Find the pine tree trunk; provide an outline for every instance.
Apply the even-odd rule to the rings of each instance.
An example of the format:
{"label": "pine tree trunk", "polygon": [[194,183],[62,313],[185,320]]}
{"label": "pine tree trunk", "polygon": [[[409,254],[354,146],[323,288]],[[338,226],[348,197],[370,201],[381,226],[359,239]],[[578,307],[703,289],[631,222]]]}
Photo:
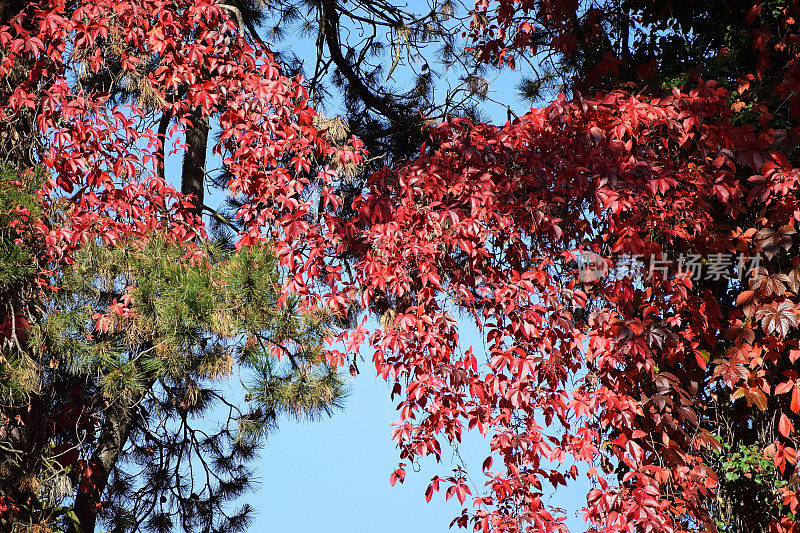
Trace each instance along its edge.
{"label": "pine tree trunk", "polygon": [[171,120],[171,115],[166,112],[164,112],[160,120],[158,132],[159,139],[163,142],[158,153],[157,169],[158,177],[165,180],[166,148],[168,128]]}
{"label": "pine tree trunk", "polygon": [[142,391],[127,402],[120,402],[107,407],[106,417],[102,425],[97,444],[88,463],[91,468],[91,475],[82,477],[73,507],[76,516],[82,530],[78,529],[71,523],[67,533],[94,533],[100,504],[111,473],[120,457],[133,429],[138,406],[143,398],[156,382],[156,377],[151,375],[144,380]]}
{"label": "pine tree trunk", "polygon": [[91,469],[91,475],[82,479],[74,504],[74,510],[83,532],[76,531],[73,525],[69,533],[93,533],[95,529],[99,505],[111,472],[118,460],[125,444],[129,438],[133,423],[134,403],[129,408],[119,407],[111,409],[104,424],[96,447],[88,464]]}
{"label": "pine tree trunk", "polygon": [[186,131],[186,141],[188,148],[184,156],[182,168],[182,174],[181,193],[193,195],[192,202],[198,215],[201,214],[204,202],[204,191],[205,177],[206,155],[209,132],[209,123],[207,118],[203,118],[195,110],[191,117],[193,126]]}

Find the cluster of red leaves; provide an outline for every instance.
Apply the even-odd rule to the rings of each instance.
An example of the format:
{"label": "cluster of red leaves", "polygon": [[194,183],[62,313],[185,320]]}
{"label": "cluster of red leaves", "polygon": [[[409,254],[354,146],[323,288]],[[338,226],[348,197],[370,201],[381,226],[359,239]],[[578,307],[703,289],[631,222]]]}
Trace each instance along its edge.
{"label": "cluster of red leaves", "polygon": [[[314,114],[300,80],[284,77],[270,52],[250,46],[226,12],[211,1],[161,0],[89,0],[73,5],[54,0],[39,5],[32,3],[0,31],[0,77],[12,76],[22,65],[28,72],[0,110],[0,118],[11,128],[28,121],[39,138],[47,141],[36,157],[52,174],[43,192],[49,200],[65,196],[70,218],[55,228],[42,228],[53,256],[57,258],[89,239],[100,237],[108,243],[158,230],[185,241],[202,232],[201,224],[190,213],[190,203],[158,174],[163,143],[168,142],[151,129],[153,112],[169,114],[182,126],[191,127],[190,112],[219,119],[222,135],[214,150],[222,155],[231,174],[230,191],[253,201],[241,212],[251,231],[241,243],[264,237],[264,227],[270,225],[289,251],[309,229],[304,221],[314,205],[300,196],[311,180],[330,182],[334,175],[322,165],[334,150],[310,124]],[[138,80],[140,93],[148,93],[151,109],[138,104],[116,105],[102,85],[74,83],[86,70],[96,77],[108,76],[119,86],[129,79]],[[342,161],[358,159],[357,149],[340,155]]]}
{"label": "cluster of red leaves", "polygon": [[13,516],[20,511],[11,499],[4,496],[0,496],[0,516],[8,515],[9,516]]}
{"label": "cluster of red leaves", "polygon": [[[645,29],[646,33],[674,31],[675,27],[670,28],[670,19],[675,12],[692,11],[690,6],[640,2],[634,1],[616,5],[587,5],[575,0],[476,0],[468,35],[479,61],[514,67],[518,57],[538,54],[568,56],[580,50],[603,49],[608,45],[603,40],[607,34],[603,27],[625,24],[631,29],[641,25],[641,10],[659,13],[663,24]],[[746,15],[752,39],[751,49],[757,58],[751,70],[739,73],[739,92],[745,92],[758,83],[775,76],[775,95],[785,99],[793,118],[800,119],[800,98],[794,90],[800,82],[800,62],[797,57],[799,33],[800,7],[795,1],[773,2],[754,0]],[[658,59],[648,57],[642,64],[623,65],[623,59],[610,49],[604,56],[583,72],[583,79],[571,80],[578,86],[598,88],[603,85],[599,81],[609,74],[618,75],[623,66],[638,72],[643,80],[649,79],[658,68]]]}
{"label": "cluster of red leaves", "polygon": [[[435,130],[432,150],[423,149],[417,161],[373,175],[366,194],[358,199],[353,248],[359,257],[357,283],[364,304],[382,313],[385,327],[371,336],[377,373],[398,381],[400,419],[393,433],[403,459],[391,481],[403,481],[406,464],[426,455],[440,456],[443,441],[459,442],[465,427],[490,438],[491,453],[484,464],[486,488],[473,496],[474,509],[453,522],[485,531],[564,531],[564,517],[543,503],[544,484],[557,486],[586,473],[596,486],[588,494],[584,517],[601,531],[679,531],[708,522],[719,480],[707,461],[726,431],[706,416],[709,408],[727,405],[759,426],[773,426],[765,452],[787,480],[795,469],[800,401],[797,370],[800,275],[796,235],[800,217],[799,172],[786,156],[794,149],[784,142],[797,131],[771,129],[768,109],[758,109],[763,128],[733,125],[729,91],[712,82],[697,81],[693,89],[658,99],[614,90],[592,99],[560,100],[500,128],[453,119]],[[713,280],[695,280],[673,268],[642,283],[608,277],[594,283],[580,283],[571,259],[574,248],[590,249],[613,260],[628,255],[675,259],[681,254],[761,256],[761,265],[730,286]],[[531,9],[554,30],[552,48],[569,47],[576,2],[500,2],[490,20],[487,2],[477,2],[474,27],[478,49],[488,60],[522,48],[520,34],[531,26],[508,27]],[[763,71],[742,75],[738,90],[745,95],[749,80],[761,79],[772,57],[786,62],[778,87],[791,107],[797,104],[800,51],[792,7],[787,2],[777,40],[753,31]],[[485,364],[459,345],[457,313],[469,311],[484,334],[488,352]],[[427,498],[445,482],[461,502],[472,492],[459,475],[433,479]],[[796,482],[775,495],[792,514],[800,508]],[[787,515],[769,526],[775,531],[790,530],[798,526]]]}
{"label": "cluster of red leaves", "polygon": [[[584,20],[580,21],[578,16],[583,14],[581,4],[576,0],[498,0],[494,2],[487,0],[476,0],[471,22],[469,36],[477,52],[479,60],[485,62],[495,62],[501,65],[506,64],[514,68],[516,61],[515,56],[522,54],[536,54],[542,51],[551,50],[561,54],[568,54],[577,50],[579,39],[590,39],[597,31],[609,13],[600,8],[592,7],[586,12]],[[543,40],[542,32],[546,35]]]}
{"label": "cluster of red leaves", "polygon": [[[564,518],[543,503],[544,484],[565,484],[586,472],[596,485],[587,496],[585,515],[601,531],[675,531],[708,518],[706,503],[713,498],[717,477],[703,461],[702,449],[720,446],[700,413],[712,391],[723,388],[780,421],[773,452],[780,471],[795,461],[794,428],[800,412],[800,401],[783,402],[780,395],[800,396],[795,387],[796,370],[776,376],[775,369],[794,365],[798,352],[798,260],[786,265],[766,260],[749,278],[750,291],[741,289],[737,306],[728,307],[708,283],[699,288],[673,268],[642,283],[609,277],[585,285],[579,281],[570,250],[585,248],[607,256],[676,257],[678,253],[767,255],[796,247],[793,237],[800,218],[800,199],[795,192],[800,175],[776,149],[777,135],[732,126],[726,91],[711,82],[655,100],[614,91],[597,100],[557,101],[500,128],[453,119],[436,130],[435,147],[405,166],[376,174],[357,205],[363,225],[359,283],[365,303],[389,309],[389,326],[371,336],[378,373],[406,383],[394,436],[405,463],[427,455],[441,456],[441,439],[458,443],[465,427],[490,437],[491,454],[484,463],[487,491],[474,495],[475,510],[456,521],[486,531],[565,531]],[[488,351],[486,364],[460,347],[455,310],[471,312],[485,335]],[[468,492],[462,477],[453,477],[450,489],[462,501]],[[749,152],[764,164],[753,167]],[[621,464],[624,476],[609,475]],[[753,228],[734,225],[747,219]],[[443,480],[435,478],[429,493]]]}
{"label": "cluster of red leaves", "polygon": [[[76,31],[78,42],[99,52],[101,38],[108,37],[109,15],[113,13],[111,5],[81,6],[68,14],[64,3],[56,3],[35,14],[32,30],[22,13],[8,26],[0,28],[0,44],[4,51],[0,74],[7,77],[17,65],[29,66],[30,74],[12,92],[0,114],[9,123],[27,120],[34,124],[40,134],[51,141],[47,151],[38,156],[53,173],[44,190],[46,198],[54,199],[59,192],[69,196],[69,204],[73,207],[68,223],[56,228],[41,227],[54,258],[61,258],[71,248],[98,235],[110,243],[127,234],[139,234],[162,225],[167,218],[172,230],[185,239],[192,236],[176,192],[159,179],[139,179],[144,166],[153,166],[155,159],[152,149],[161,142],[151,130],[141,128],[142,111],[133,107],[127,110],[105,106],[109,95],[88,93],[69,83],[67,38]],[[120,25],[128,19],[125,9],[121,9]],[[90,68],[99,69],[103,67],[100,57]],[[143,144],[147,146],[139,155],[137,147]]]}

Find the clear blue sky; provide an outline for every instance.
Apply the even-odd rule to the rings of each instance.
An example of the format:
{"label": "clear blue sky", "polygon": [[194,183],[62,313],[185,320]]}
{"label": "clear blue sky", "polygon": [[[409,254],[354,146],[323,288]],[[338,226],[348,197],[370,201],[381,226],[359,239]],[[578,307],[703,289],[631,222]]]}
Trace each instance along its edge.
{"label": "clear blue sky", "polygon": [[[385,533],[416,531],[421,533],[447,531],[450,520],[460,512],[461,507],[455,498],[446,503],[442,494],[427,504],[423,493],[434,473],[432,467],[416,473],[409,469],[404,483],[390,487],[389,476],[398,460],[396,448],[390,438],[390,422],[397,417],[388,400],[386,383],[380,378],[374,378],[374,369],[366,368],[353,385],[353,391],[345,409],[330,419],[311,423],[282,423],[279,429],[267,442],[256,467],[261,477],[260,485],[249,501],[260,512],[252,531],[328,532],[333,533],[378,531]],[[445,452],[441,474],[448,473],[450,459]]]}

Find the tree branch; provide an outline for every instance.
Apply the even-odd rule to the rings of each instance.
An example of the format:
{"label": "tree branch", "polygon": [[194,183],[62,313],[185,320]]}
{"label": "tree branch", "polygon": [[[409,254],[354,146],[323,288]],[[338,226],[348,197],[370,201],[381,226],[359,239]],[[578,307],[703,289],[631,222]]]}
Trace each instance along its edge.
{"label": "tree branch", "polygon": [[366,86],[342,53],[339,35],[339,15],[336,8],[336,0],[322,0],[322,16],[321,27],[332,59],[350,85],[351,88],[366,106],[376,111],[394,123],[404,123],[408,120],[393,109],[388,99],[375,94]]}

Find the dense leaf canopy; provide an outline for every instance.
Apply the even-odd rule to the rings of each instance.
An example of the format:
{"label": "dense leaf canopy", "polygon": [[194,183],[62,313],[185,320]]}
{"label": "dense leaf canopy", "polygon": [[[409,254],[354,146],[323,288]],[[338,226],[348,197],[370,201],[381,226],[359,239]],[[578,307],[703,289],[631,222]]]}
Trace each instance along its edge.
{"label": "dense leaf canopy", "polygon": [[[6,98],[0,135],[5,156],[18,170],[41,164],[47,179],[38,194],[44,208],[61,213],[54,224],[19,197],[25,219],[18,241],[42,240],[41,251],[26,244],[10,254],[37,254],[31,291],[51,287],[66,265],[82,265],[88,257],[133,253],[132,266],[150,257],[130,242],[158,233],[158,253],[208,267],[191,284],[235,271],[269,246],[286,281],[265,300],[250,300],[240,276],[231,289],[178,299],[214,324],[208,334],[222,338],[238,330],[291,328],[300,352],[335,367],[354,362],[359,346],[369,343],[377,373],[393,383],[400,416],[392,432],[402,461],[390,479],[403,481],[406,467],[475,429],[486,438],[485,484],[470,484],[464,471],[433,479],[426,497],[439,490],[467,505],[454,524],[483,531],[565,531],[563,511],[543,503],[544,485],[560,486],[587,475],[593,485],[582,511],[594,531],[794,531],[800,499],[795,471],[800,402],[798,382],[800,262],[797,235],[800,213],[796,164],[800,111],[798,5],[787,1],[688,4],[629,0],[592,5],[566,0],[476,2],[466,34],[478,61],[517,66],[525,58],[553,64],[569,93],[500,127],[453,116],[429,128],[415,158],[370,173],[353,200],[339,194],[345,168],[366,158],[358,138],[333,143],[314,113],[300,79],[285,77],[270,51],[248,42],[229,5],[208,1],[159,0],[51,2],[26,8],[0,30],[0,73]],[[199,120],[216,119],[227,190],[237,197],[238,258],[215,267],[193,204],[160,178],[166,136],[149,128],[160,114],[191,132]],[[136,309],[155,289],[140,278],[95,318],[95,329],[108,333],[118,320],[132,320],[170,345],[183,346],[155,306]],[[203,299],[252,303],[258,322],[243,324]],[[484,335],[486,354],[460,344],[459,319],[473,321]],[[338,328],[324,343],[303,341],[304,327],[332,315]],[[137,84],[140,99],[123,110],[111,97],[116,86]],[[308,321],[272,323],[272,313],[296,305]],[[178,369],[204,354],[170,349]],[[579,260],[588,253],[600,267],[588,279]],[[108,383],[123,403],[124,371]],[[379,316],[381,327],[369,333],[364,326],[368,312]],[[36,349],[11,329],[18,353]],[[15,288],[4,293],[4,302],[30,301]],[[19,323],[15,309],[4,315],[13,328]],[[178,295],[161,294],[168,310]],[[103,269],[85,278],[101,283]],[[8,358],[9,372],[24,367]]]}

